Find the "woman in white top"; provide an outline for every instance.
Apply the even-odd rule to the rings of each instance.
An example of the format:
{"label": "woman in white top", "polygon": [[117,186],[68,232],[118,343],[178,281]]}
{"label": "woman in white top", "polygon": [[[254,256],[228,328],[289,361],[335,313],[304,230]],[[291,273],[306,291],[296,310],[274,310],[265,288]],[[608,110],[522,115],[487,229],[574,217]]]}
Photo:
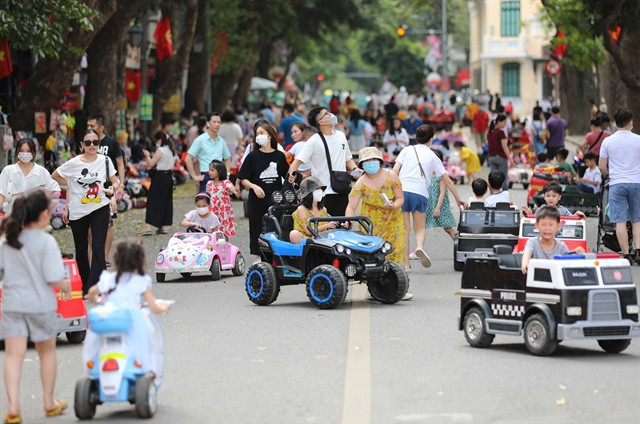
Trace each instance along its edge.
{"label": "woman in white top", "polygon": [[[97,131],[89,129],[85,131],[83,138],[83,153],[69,160],[55,170],[51,177],[60,184],[68,186],[68,210],[63,217],[64,221],[70,224],[74,239],[76,260],[83,285],[83,294],[87,293],[90,287],[98,282],[101,272],[106,269],[105,254],[105,245],[111,209],[116,210],[115,199],[113,195],[118,186],[115,168],[109,157],[97,153],[100,146],[100,141]],[[89,265],[88,250],[88,234],[91,228],[92,239],[91,243],[92,251],[91,265]]]}
{"label": "woman in white top", "polygon": [[409,137],[407,132],[402,126],[402,122],[396,115],[392,119],[392,127],[386,131],[383,138],[383,142],[387,150],[390,159],[395,157],[405,147],[409,145]]}
{"label": "woman in white top", "polygon": [[28,138],[23,138],[17,141],[15,152],[15,156],[18,161],[16,164],[5,166],[0,175],[0,206],[4,205],[5,215],[10,215],[15,199],[32,190],[37,189],[41,189],[49,194],[61,191],[58,183],[52,179],[48,171],[43,167],[34,162],[36,154],[36,147],[34,141]]}
{"label": "woman in white top", "polygon": [[226,110],[221,115],[221,125],[218,134],[225,142],[229,150],[233,156],[231,162],[233,164],[238,160],[235,153],[238,145],[243,145],[243,132],[241,126],[236,122],[237,118],[234,112],[230,110]]}
{"label": "woman in white top", "polygon": [[[465,204],[460,198],[453,183],[447,174],[442,162],[430,148],[434,134],[434,130],[432,126],[426,124],[419,126],[416,132],[416,145],[406,147],[401,151],[396,160],[393,169],[397,173],[402,184],[404,199],[402,211],[406,244],[405,242],[404,266],[406,270],[410,268],[409,259],[419,259],[424,267],[431,267],[431,260],[424,250],[426,235],[425,223],[428,197],[428,190],[432,175],[440,176],[454,196],[458,204]],[[411,230],[411,219],[413,219],[413,225],[416,249],[409,254],[410,247],[409,238]]]}
{"label": "woman in white top", "polygon": [[156,167],[156,171],[151,180],[152,180],[147,197],[145,227],[141,235],[146,236],[151,235],[152,226],[158,228],[156,234],[167,234],[167,227],[172,226],[173,208],[173,169],[175,161],[175,151],[172,143],[164,132],[157,132],[154,136],[157,148],[152,158],[147,150],[144,151],[148,168]]}

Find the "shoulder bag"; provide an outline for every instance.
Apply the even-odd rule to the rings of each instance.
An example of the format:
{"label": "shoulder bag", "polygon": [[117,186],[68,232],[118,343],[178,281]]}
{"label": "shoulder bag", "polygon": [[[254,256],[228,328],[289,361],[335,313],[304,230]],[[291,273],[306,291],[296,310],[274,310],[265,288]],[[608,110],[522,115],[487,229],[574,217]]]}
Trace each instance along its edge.
{"label": "shoulder bag", "polygon": [[336,193],[341,194],[346,194],[350,193],[351,189],[351,185],[352,179],[351,175],[347,172],[343,171],[333,171],[332,168],[331,159],[326,140],[322,132],[318,132],[323,142],[327,158],[329,172],[330,174],[330,181],[331,187]]}
{"label": "shoulder bag", "polygon": [[412,145],[413,149],[417,159],[420,170],[421,175],[427,182],[427,186],[429,185],[430,181],[427,177],[424,171],[420,161],[419,156],[416,149],[415,145]]}

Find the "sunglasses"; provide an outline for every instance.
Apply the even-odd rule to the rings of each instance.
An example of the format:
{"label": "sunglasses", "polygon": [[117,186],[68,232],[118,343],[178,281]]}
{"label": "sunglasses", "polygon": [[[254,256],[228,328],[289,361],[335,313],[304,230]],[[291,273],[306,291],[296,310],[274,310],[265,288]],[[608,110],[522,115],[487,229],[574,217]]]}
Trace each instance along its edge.
{"label": "sunglasses", "polygon": [[100,144],[100,140],[83,140],[84,145],[87,146],[87,147],[92,145],[93,144],[95,146],[99,146]]}

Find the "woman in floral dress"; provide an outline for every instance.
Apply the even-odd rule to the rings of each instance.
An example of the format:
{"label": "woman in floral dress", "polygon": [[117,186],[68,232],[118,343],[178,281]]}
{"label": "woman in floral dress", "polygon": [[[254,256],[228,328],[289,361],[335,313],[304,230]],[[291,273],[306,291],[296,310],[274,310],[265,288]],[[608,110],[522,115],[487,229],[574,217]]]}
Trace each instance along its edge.
{"label": "woman in floral dress", "polygon": [[[426,212],[426,228],[442,228],[453,240],[455,237],[455,228],[457,225],[456,221],[451,211],[448,195],[447,187],[441,176],[432,175],[428,189],[428,200]],[[434,152],[442,162],[442,153],[434,148]]]}
{"label": "woman in floral dress", "polygon": [[214,159],[209,166],[209,175],[211,180],[207,182],[206,191],[211,197],[210,211],[216,215],[220,221],[220,230],[230,237],[236,236],[233,209],[230,194],[238,195],[236,188],[227,178],[227,170],[224,163]]}

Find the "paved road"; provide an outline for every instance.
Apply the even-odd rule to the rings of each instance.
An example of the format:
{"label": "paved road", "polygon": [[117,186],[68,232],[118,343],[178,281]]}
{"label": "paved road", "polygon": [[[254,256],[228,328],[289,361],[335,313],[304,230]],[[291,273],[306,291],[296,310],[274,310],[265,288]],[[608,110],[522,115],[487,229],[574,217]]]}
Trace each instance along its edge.
{"label": "paved road", "polygon": [[[275,304],[259,308],[247,300],[242,278],[224,274],[222,280],[214,283],[204,276],[187,280],[173,279],[153,285],[156,296],[177,300],[172,312],[160,317],[166,338],[166,380],[159,394],[159,410],[153,421],[177,423],[248,422],[334,423],[339,422],[502,423],[583,423],[587,422],[640,423],[640,341],[636,340],[621,355],[607,355],[593,342],[563,342],[554,357],[537,358],[527,353],[521,338],[497,336],[490,349],[469,348],[462,333],[456,330],[460,273],[452,271],[452,240],[442,231],[429,230],[427,251],[435,264],[426,271],[416,262],[410,275],[415,300],[390,306],[364,301],[364,286],[352,286],[344,305],[332,311],[319,311],[308,302],[303,286],[285,286]],[[25,362],[21,396],[24,422],[43,422],[37,356],[31,348]],[[75,380],[83,376],[80,346],[70,346],[61,337],[58,349],[57,395],[72,401]],[[132,406],[125,404],[99,405],[95,422],[137,422]],[[168,236],[155,236],[148,240],[150,264],[156,247],[166,243]],[[72,409],[62,417],[45,420],[49,424],[76,422]],[[595,246],[596,218],[589,218],[589,245]],[[512,190],[513,203],[524,204],[524,190]],[[177,201],[176,212],[192,207],[188,201]],[[245,236],[235,240],[245,251],[249,244]],[[636,283],[640,282],[640,266],[632,269]],[[468,198],[470,189],[462,186],[461,195]],[[246,221],[239,218],[239,225],[246,230]],[[6,409],[6,395],[0,404]]]}

